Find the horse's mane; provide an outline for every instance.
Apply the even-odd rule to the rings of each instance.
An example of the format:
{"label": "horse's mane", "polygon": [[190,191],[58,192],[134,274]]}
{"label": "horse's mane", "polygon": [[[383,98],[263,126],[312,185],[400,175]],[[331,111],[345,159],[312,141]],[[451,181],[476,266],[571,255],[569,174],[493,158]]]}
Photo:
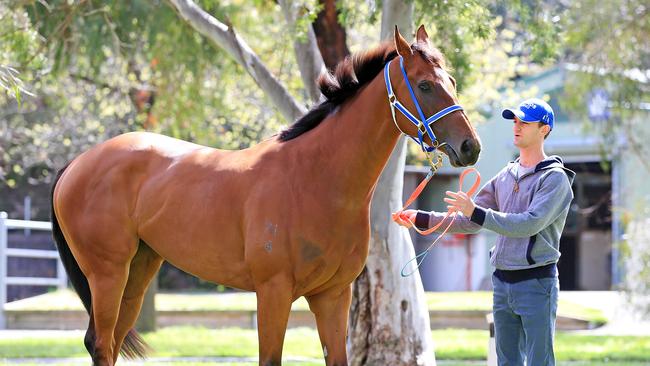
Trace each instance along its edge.
{"label": "horse's mane", "polygon": [[325,96],[325,100],[314,107],[307,113],[279,134],[279,140],[288,141],[316,127],[331,113],[344,102],[354,95],[363,86],[371,81],[383,68],[387,62],[395,58],[397,54],[394,45],[390,42],[386,42],[370,50],[354,54],[347,57],[337,65],[333,74],[329,72],[321,74],[317,81],[321,93]]}
{"label": "horse's mane", "polygon": [[[290,126],[283,130],[278,137],[281,141],[288,141],[301,135],[319,125],[326,117],[368,83],[381,71],[388,62],[398,56],[393,43],[387,41],[372,49],[356,53],[347,57],[337,65],[334,74],[327,72],[320,75],[317,82],[321,93],[325,96],[325,100],[314,107]],[[410,47],[427,61],[443,69],[447,68],[445,58],[437,48],[415,43]]]}
{"label": "horse's mane", "polygon": [[[384,68],[385,64],[397,56],[395,48],[393,43],[387,41],[374,48],[366,51],[359,52],[347,57],[337,65],[333,74],[329,72],[321,74],[317,81],[321,93],[325,96],[325,100],[314,107],[307,113],[279,134],[279,141],[288,141],[318,126],[329,114],[351,97],[356,94],[359,89],[372,80]],[[417,42],[411,45],[411,49],[417,53],[425,60],[438,67],[447,69],[446,61],[439,49]]]}

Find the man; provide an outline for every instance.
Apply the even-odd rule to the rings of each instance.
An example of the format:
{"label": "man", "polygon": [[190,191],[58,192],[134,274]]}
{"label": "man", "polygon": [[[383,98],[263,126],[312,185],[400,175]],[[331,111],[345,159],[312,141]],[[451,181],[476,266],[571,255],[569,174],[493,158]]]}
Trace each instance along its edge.
{"label": "man", "polygon": [[[501,113],[504,119],[513,120],[514,145],[519,149],[519,158],[507,165],[479,191],[474,201],[463,192],[447,192],[448,209],[460,212],[450,232],[474,233],[484,227],[499,234],[495,247],[491,249],[490,260],[495,269],[492,279],[494,290],[493,307],[498,365],[524,365],[524,359],[529,366],[555,365],[553,343],[559,287],[557,263],[560,256],[559,243],[573,196],[571,186],[575,173],[564,167],[561,158],[557,156],[547,156],[544,151],[544,141],[553,128],[554,116],[552,108],[544,101],[532,98],[522,102],[518,108],[506,109]],[[417,226],[424,229],[439,223],[445,213],[405,210],[396,221],[401,225],[410,227],[412,221]]]}

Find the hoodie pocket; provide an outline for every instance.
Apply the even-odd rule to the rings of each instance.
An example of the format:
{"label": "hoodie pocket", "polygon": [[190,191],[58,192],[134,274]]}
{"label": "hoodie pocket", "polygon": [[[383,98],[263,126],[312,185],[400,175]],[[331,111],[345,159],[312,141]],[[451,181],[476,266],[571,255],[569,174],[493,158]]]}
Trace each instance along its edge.
{"label": "hoodie pocket", "polygon": [[535,235],[530,237],[526,252],[526,258],[529,265],[531,265],[535,264],[535,262],[532,257],[532,251],[536,241],[537,235]]}

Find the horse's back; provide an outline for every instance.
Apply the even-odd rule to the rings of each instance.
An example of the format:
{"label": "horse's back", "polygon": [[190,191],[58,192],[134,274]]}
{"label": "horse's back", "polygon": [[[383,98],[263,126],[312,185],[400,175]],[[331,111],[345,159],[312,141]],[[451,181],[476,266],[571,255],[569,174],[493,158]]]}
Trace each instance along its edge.
{"label": "horse's back", "polygon": [[179,157],[205,147],[179,140],[151,133],[137,132],[120,135],[108,140],[83,153],[73,160],[63,173],[54,190],[53,203],[55,211],[64,228],[79,231],[71,226],[89,225],[107,221],[100,218],[111,217],[115,220],[119,220],[121,224],[133,227],[132,223],[124,222],[130,219],[135,208],[140,186],[151,177],[166,169]]}
{"label": "horse's back", "polygon": [[97,145],[74,159],[63,174],[57,185],[55,192],[55,201],[65,193],[78,195],[91,194],[87,189],[94,190],[102,186],[111,186],[115,188],[116,181],[129,182],[134,185],[141,177],[163,169],[184,154],[203,148],[203,146],[156,134],[143,132],[133,132],[117,136]]}
{"label": "horse's back", "polygon": [[193,151],[200,149],[207,149],[207,147],[182,140],[162,135],[148,132],[129,132],[110,139],[90,150],[86,153],[90,153],[94,150],[99,150],[103,153],[130,153],[140,152],[148,155],[153,158],[155,156],[173,159]]}

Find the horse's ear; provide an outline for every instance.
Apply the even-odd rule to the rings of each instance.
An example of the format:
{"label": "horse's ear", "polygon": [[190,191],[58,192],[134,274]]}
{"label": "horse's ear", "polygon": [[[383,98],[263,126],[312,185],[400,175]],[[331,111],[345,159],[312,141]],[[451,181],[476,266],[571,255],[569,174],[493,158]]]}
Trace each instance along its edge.
{"label": "horse's ear", "polygon": [[429,40],[428,42],[429,37],[425,29],[424,25],[420,25],[420,26],[417,31],[416,35],[416,39],[418,42],[422,42],[426,44],[429,44]]}
{"label": "horse's ear", "polygon": [[405,59],[410,57],[413,53],[409,44],[402,36],[399,31],[397,25],[395,27],[394,36],[394,40],[397,52],[400,56],[404,57]]}

